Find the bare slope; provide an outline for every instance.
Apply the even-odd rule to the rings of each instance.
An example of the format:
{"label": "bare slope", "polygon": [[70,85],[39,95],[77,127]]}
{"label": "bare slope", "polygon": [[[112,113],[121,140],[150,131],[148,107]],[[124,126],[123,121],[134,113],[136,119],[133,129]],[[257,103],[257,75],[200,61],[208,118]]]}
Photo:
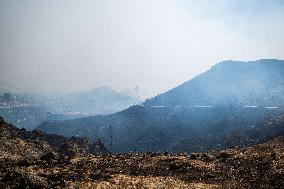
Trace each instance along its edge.
{"label": "bare slope", "polygon": [[184,154],[153,153],[121,154],[113,155],[109,154],[91,155],[80,153],[74,156],[61,156],[61,151],[57,151],[59,155],[54,155],[53,149],[46,142],[34,140],[23,140],[16,134],[13,127],[2,122],[1,127],[0,168],[0,188],[135,188],[139,189],[146,188],[255,188],[283,188],[284,184],[284,138],[280,137],[269,140],[261,144],[256,144],[251,146],[234,148],[218,151],[214,151],[206,153]]}

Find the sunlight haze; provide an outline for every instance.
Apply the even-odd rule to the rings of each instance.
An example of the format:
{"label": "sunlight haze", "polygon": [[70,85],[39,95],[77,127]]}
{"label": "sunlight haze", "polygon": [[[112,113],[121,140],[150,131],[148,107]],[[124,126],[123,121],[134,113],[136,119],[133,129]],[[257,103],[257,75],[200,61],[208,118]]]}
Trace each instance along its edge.
{"label": "sunlight haze", "polygon": [[8,0],[0,0],[0,65],[0,90],[6,90],[22,92],[64,92],[90,89],[104,85],[111,85],[114,89],[122,91],[137,86],[142,89],[149,90],[152,96],[170,89],[209,69],[213,65],[224,60],[253,60],[265,58],[271,58],[284,59],[284,1],[253,0],[247,1],[214,1],[205,0],[199,1],[145,0],[141,1],[135,0],[86,0],[82,1],[68,0],[57,1],[29,0],[22,1]]}

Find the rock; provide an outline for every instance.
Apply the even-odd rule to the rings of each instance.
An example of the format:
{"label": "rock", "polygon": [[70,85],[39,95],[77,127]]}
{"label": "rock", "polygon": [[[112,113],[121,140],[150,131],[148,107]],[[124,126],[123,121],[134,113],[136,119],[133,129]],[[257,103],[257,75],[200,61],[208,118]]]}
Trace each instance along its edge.
{"label": "rock", "polygon": [[39,189],[47,188],[48,184],[46,180],[44,178],[34,175],[12,171],[3,178],[4,181],[8,183],[14,183],[14,187],[12,188],[20,188]]}
{"label": "rock", "polygon": [[109,152],[103,143],[99,138],[91,147],[91,151],[90,153],[94,154],[98,153],[96,154],[105,154],[109,153]]}
{"label": "rock", "polygon": [[32,163],[26,159],[22,160],[21,159],[18,163],[19,166],[27,167],[31,165]]}
{"label": "rock", "polygon": [[59,153],[64,156],[66,156],[70,158],[72,158],[80,154],[78,149],[74,143],[70,142],[66,142],[62,144],[59,149]]}
{"label": "rock", "polygon": [[173,162],[169,164],[169,169],[170,171],[174,171],[181,170],[183,167],[183,165],[179,163],[175,162]]}
{"label": "rock", "polygon": [[190,154],[190,159],[194,159],[193,160],[197,159],[197,155],[193,153]]}
{"label": "rock", "polygon": [[205,154],[202,154],[201,159],[204,161],[208,162],[212,161],[212,159],[209,155]]}
{"label": "rock", "polygon": [[226,159],[230,157],[231,155],[229,153],[225,152],[220,152],[216,157],[216,158],[221,159]]}
{"label": "rock", "polygon": [[277,157],[275,153],[271,153],[271,155],[270,155],[272,159],[272,160],[276,160],[276,156]]}
{"label": "rock", "polygon": [[106,181],[112,178],[111,177],[111,176],[101,172],[98,171],[93,173],[90,175],[90,178],[93,180],[102,181]]}
{"label": "rock", "polygon": [[40,159],[46,161],[50,161],[54,160],[58,158],[57,154],[56,154],[53,152],[49,152],[45,154],[40,157]]}

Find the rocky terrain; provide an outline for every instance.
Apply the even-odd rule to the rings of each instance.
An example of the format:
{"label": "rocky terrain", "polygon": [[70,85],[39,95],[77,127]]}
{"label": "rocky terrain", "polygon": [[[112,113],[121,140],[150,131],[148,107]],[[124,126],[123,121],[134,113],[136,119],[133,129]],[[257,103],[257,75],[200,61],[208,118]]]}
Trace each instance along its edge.
{"label": "rocky terrain", "polygon": [[205,153],[180,154],[158,153],[142,153],[114,154],[108,153],[102,143],[98,142],[93,144],[86,139],[74,138],[67,138],[56,135],[48,135],[42,132],[36,131],[28,132],[17,128],[0,120],[1,124],[0,131],[0,188],[103,188],[284,188],[284,137],[278,137],[267,141],[263,143],[244,147],[238,147]]}

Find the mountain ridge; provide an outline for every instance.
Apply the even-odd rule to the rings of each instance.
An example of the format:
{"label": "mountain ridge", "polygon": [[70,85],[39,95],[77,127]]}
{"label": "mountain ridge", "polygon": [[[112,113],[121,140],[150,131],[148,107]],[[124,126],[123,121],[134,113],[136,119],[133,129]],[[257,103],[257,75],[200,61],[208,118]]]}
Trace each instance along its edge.
{"label": "mountain ridge", "polygon": [[[247,103],[257,101],[255,95],[253,98],[248,96],[253,93],[253,85],[258,85],[259,89],[258,93],[270,92],[272,94],[266,94],[267,96],[272,95],[273,91],[262,91],[270,88],[264,80],[270,78],[269,71],[276,73],[273,77],[275,82],[281,82],[282,96],[284,96],[284,75],[283,77],[284,69],[284,61],[275,59],[259,59],[261,60],[242,62],[244,61],[234,61],[230,60],[217,63],[208,70],[174,88],[151,99],[146,100],[142,105],[167,105],[168,102],[171,106],[185,105],[183,104],[192,105],[207,105],[211,104],[215,105],[220,103],[225,104],[231,104],[234,99],[240,104],[246,105]],[[249,83],[245,86],[236,87],[237,82],[245,84],[245,79],[249,78],[251,73],[255,78],[250,78]],[[179,101],[184,99],[184,95],[188,95],[191,101]],[[226,98],[235,98],[233,99],[224,99],[224,93],[230,93]],[[232,88],[230,88],[230,82],[235,82]],[[220,82],[224,88],[217,87]],[[209,99],[202,99],[200,95],[204,96]],[[231,75],[224,75],[227,71]],[[242,89],[244,93],[238,93]],[[198,94],[198,96],[194,95],[193,92]],[[195,104],[190,103],[196,100]],[[284,101],[283,97],[280,101]],[[239,82],[234,80],[239,79]],[[220,93],[216,90],[220,90]],[[250,90],[249,87],[252,87]],[[239,97],[236,95],[239,94]]]}
{"label": "mountain ridge", "polygon": [[111,144],[115,152],[144,151],[157,151],[161,150],[173,152],[180,152],[185,149],[188,151],[200,151],[226,147],[225,140],[228,135],[233,132],[239,133],[242,137],[235,145],[245,142],[250,142],[254,138],[249,132],[264,120],[281,115],[284,111],[284,61],[278,60],[261,60],[247,63],[230,61],[223,62],[191,80],[175,88],[152,99],[147,100],[141,105],[137,105],[116,113],[104,116],[89,117],[59,122],[46,122],[38,126],[38,128],[51,133],[57,133],[69,136],[76,135],[88,137],[93,140],[101,138],[104,143]]}

